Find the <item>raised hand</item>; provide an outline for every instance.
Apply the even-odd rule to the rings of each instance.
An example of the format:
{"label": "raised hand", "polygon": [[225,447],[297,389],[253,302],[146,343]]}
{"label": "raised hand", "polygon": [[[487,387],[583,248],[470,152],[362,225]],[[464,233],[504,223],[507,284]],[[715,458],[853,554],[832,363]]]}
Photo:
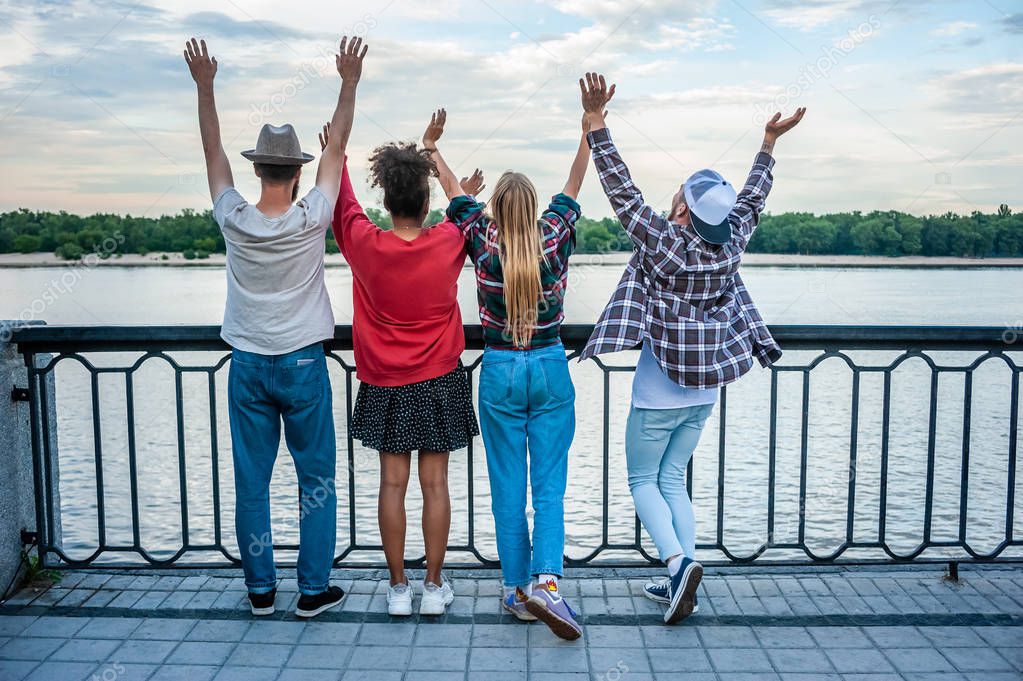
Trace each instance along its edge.
{"label": "raised hand", "polygon": [[186,42],[183,54],[191,75],[198,87],[211,87],[216,74],[218,65],[216,59],[209,56],[205,40],[198,41],[194,38]]}
{"label": "raised hand", "polygon": [[321,152],[325,149],[328,143],[329,139],[330,122],[327,122],[323,127],[321,132],[318,135],[319,142],[321,147]]}
{"label": "raised hand", "polygon": [[483,174],[481,170],[477,168],[471,176],[461,179],[460,184],[461,189],[466,195],[473,196],[478,196],[485,187]]}
{"label": "raised hand", "polygon": [[[593,121],[589,112],[584,112],[581,123],[583,133],[585,134],[591,131],[592,127]],[[601,120],[606,122],[608,111],[604,110],[600,116]]]}
{"label": "raised hand", "polygon": [[432,114],[431,119],[423,135],[422,141],[424,148],[430,151],[436,151],[438,142],[443,133],[446,120],[446,109],[442,108]]}
{"label": "raised hand", "polygon": [[353,37],[350,42],[346,35],[341,39],[339,50],[340,54],[336,55],[336,68],[345,83],[352,84],[357,84],[361,77],[363,61],[368,51],[368,45],[363,45],[362,37]]}
{"label": "raised hand", "polygon": [[801,121],[806,111],[806,107],[801,107],[790,117],[782,119],[780,112],[776,113],[767,123],[765,127],[765,139],[770,139],[773,141],[793,128]]}
{"label": "raised hand", "polygon": [[587,114],[602,114],[608,102],[613,98],[616,86],[612,84],[608,89],[604,75],[590,72],[585,74],[585,78],[580,78],[579,83],[582,96],[582,103],[584,110]]}

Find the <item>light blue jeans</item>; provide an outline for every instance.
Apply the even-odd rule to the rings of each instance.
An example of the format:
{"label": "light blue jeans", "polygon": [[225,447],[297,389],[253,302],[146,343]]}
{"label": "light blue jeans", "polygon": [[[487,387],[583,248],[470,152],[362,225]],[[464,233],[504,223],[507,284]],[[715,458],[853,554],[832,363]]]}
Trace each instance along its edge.
{"label": "light blue jeans", "polygon": [[704,425],[713,410],[713,403],[675,409],[643,409],[632,406],[626,428],[626,452],[629,484],[639,518],[654,542],[662,561],[681,553],[693,560],[695,556],[695,520],[692,504],[686,488],[686,468],[698,443]]}
{"label": "light blue jeans", "polygon": [[[548,574],[562,576],[565,537],[564,520],[564,497],[567,481],[568,452],[575,432],[575,392],[570,375],[564,347],[559,343],[553,346],[524,351],[487,349],[483,355],[479,392],[479,417],[486,450],[498,550],[505,587],[529,585],[531,575]],[[530,484],[534,526],[531,543],[526,513],[527,475]]]}
{"label": "light blue jeans", "polygon": [[280,443],[282,418],[286,443],[294,461],[300,489],[300,543],[297,572],[299,590],[304,594],[316,594],[326,590],[334,556],[336,532],[336,506],[335,473],[336,445],[331,393],[323,346],[315,344],[287,354],[272,356],[233,350],[229,373],[229,411],[236,493],[236,532],[247,588],[252,593],[265,593],[277,587],[270,519],[269,486]]}

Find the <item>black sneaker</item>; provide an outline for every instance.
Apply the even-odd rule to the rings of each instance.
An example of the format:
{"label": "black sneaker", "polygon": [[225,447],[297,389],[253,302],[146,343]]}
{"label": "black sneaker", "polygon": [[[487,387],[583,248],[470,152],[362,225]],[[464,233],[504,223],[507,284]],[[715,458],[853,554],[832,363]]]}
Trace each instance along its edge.
{"label": "black sneaker", "polygon": [[276,588],[269,592],[259,594],[249,593],[248,596],[252,614],[256,616],[265,616],[274,614],[275,610],[275,606]]}
{"label": "black sneaker", "polygon": [[297,617],[307,618],[311,618],[329,609],[341,604],[346,594],[339,586],[330,586],[326,591],[313,595],[302,595],[299,599],[295,613]]}

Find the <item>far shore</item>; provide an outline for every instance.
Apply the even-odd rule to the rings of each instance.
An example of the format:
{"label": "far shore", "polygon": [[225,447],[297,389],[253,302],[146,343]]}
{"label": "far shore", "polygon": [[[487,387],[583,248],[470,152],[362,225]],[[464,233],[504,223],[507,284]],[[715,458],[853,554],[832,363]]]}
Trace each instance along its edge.
{"label": "far shore", "polygon": [[[748,253],[743,257],[743,267],[840,268],[877,268],[882,267],[905,268],[1023,268],[1023,258],[977,258],[906,256],[898,257],[847,255],[807,255]],[[114,255],[106,259],[90,258],[80,261],[63,260],[52,253],[33,253],[29,254],[0,254],[0,268],[87,267],[193,267],[224,268],[225,255],[215,254],[203,259],[185,259],[181,253],[162,253]],[[606,254],[576,254],[571,257],[574,264],[620,266],[627,262],[631,254],[625,251]],[[330,254],[325,257],[326,268],[347,268],[347,264],[341,254]]]}

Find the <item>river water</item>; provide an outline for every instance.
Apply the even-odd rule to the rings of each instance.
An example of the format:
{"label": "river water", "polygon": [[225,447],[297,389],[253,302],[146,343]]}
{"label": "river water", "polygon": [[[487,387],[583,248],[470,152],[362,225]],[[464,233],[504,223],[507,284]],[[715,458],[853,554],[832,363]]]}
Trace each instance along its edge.
{"label": "river water", "polygon": [[[867,542],[878,539],[883,380],[880,372],[861,375],[854,448],[851,434],[852,372],[841,358],[829,358],[811,372],[806,409],[800,372],[780,374],[777,419],[774,542],[796,541],[800,532],[799,474],[803,412],[807,412],[805,539],[814,552],[833,552],[846,537],[850,452],[856,454],[853,538]],[[769,324],[983,325],[1014,329],[1023,328],[1023,269],[747,268],[743,276]],[[183,544],[182,492],[188,501],[187,525],[192,546],[214,542],[215,535],[208,386],[204,374],[184,375],[183,450],[179,452],[173,373],[164,359],[149,359],[136,373],[134,381],[140,544],[160,558]],[[105,266],[81,272],[64,268],[0,269],[0,319],[35,317],[53,324],[218,324],[221,318],[225,287],[223,270],[214,268],[122,268]],[[755,370],[728,391],[721,527],[726,548],[745,556],[768,538],[769,371]],[[913,550],[923,533],[929,432],[930,374],[924,359],[911,358],[893,372],[885,535],[895,551]],[[991,551],[1004,536],[1011,371],[1003,359],[986,360],[973,375],[966,516],[967,537],[977,551]],[[97,542],[96,452],[88,372],[77,362],[64,360],[57,367],[58,430],[64,546],[73,557],[87,557]],[[571,453],[566,512],[568,555],[582,558],[602,542],[603,526],[603,374],[590,362],[572,366],[578,394],[577,437]],[[963,469],[964,378],[961,373],[941,373],[937,386],[938,406],[935,414],[932,540],[956,539],[959,531]],[[132,545],[124,377],[105,373],[99,378],[106,544]],[[347,468],[344,371],[332,364],[339,447],[339,552],[349,543],[348,480],[355,476],[354,523],[359,544],[376,544],[376,455],[355,445],[352,469]],[[631,543],[636,529],[626,481],[623,446],[631,373],[622,371],[610,377],[607,533],[610,543]],[[718,518],[719,408],[709,422],[694,459],[693,491],[700,543],[715,543]],[[593,324],[621,274],[621,266],[575,265],[565,311],[569,322]],[[235,556],[225,366],[217,374],[216,423],[224,542]],[[293,466],[283,445],[272,487],[275,542],[297,542],[298,512]],[[477,439],[472,472],[475,543],[485,557],[496,558],[482,441]],[[466,451],[451,454],[452,544],[469,542],[469,471]],[[326,275],[338,324],[351,322],[351,273],[334,267]],[[409,493],[409,557],[421,554],[420,500],[414,476]],[[459,295],[465,321],[475,322],[475,294],[470,270],[463,272]],[[899,352],[852,352],[849,357],[862,364],[887,366]],[[968,366],[979,353],[935,353],[932,358],[943,366]],[[88,360],[103,366],[129,366],[138,356],[90,354]],[[174,358],[190,365],[214,365],[220,355],[178,352]],[[806,365],[817,353],[787,352],[782,365]],[[627,367],[635,361],[635,353],[622,353],[606,361]],[[634,558],[634,553],[605,551],[600,558]],[[375,551],[354,554],[360,561],[380,559]],[[700,557],[719,560],[723,554],[706,548]],[[180,457],[187,470],[183,486],[177,476]],[[1023,498],[1023,476],[1017,475],[1016,498]],[[198,562],[210,556],[196,551],[185,558]],[[1008,352],[1017,365],[1023,364],[1023,352]],[[466,553],[454,552],[449,561],[472,559]],[[853,555],[884,557],[876,549]],[[764,557],[792,556],[777,550]]]}

